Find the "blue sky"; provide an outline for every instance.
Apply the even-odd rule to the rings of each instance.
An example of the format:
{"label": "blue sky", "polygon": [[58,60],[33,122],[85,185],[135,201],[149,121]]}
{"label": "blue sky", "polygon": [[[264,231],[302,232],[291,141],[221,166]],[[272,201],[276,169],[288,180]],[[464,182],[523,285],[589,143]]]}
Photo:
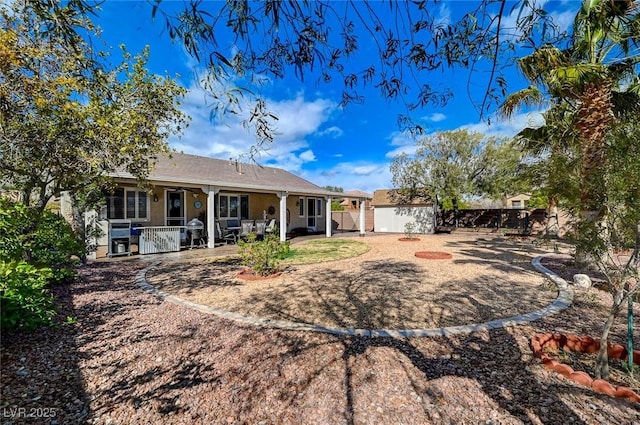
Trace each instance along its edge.
{"label": "blue sky", "polygon": [[[329,185],[371,192],[378,189],[391,187],[390,160],[397,153],[413,151],[414,141],[399,132],[396,119],[405,109],[403,105],[382,99],[375,91],[364,92],[365,104],[351,104],[344,108],[339,107],[342,83],[319,84],[312,78],[301,81],[289,75],[285,80],[270,80],[261,93],[267,98],[267,106],[277,114],[277,138],[270,150],[257,159],[262,164],[284,168],[321,186]],[[108,0],[102,6],[102,10],[94,20],[102,29],[102,38],[118,58],[118,44],[125,44],[129,52],[136,53],[150,45],[149,71],[159,74],[180,75],[178,81],[189,91],[183,102],[183,111],[192,117],[191,124],[180,139],[171,139],[170,144],[178,150],[188,153],[225,159],[247,153],[255,138],[235,119],[211,120],[207,96],[197,82],[202,70],[199,64],[185,52],[181,45],[172,42],[160,21],[152,22],[149,3],[142,1],[120,1]],[[521,113],[507,121],[491,120],[491,126],[481,120],[469,97],[478,97],[484,86],[477,77],[464,69],[429,73],[430,83],[436,87],[450,88],[455,97],[443,108],[428,107],[413,114],[430,132],[465,128],[491,135],[512,135],[526,126],[540,121],[539,113]],[[560,24],[568,28],[580,3],[576,1],[538,1],[539,6],[545,4]],[[446,20],[475,7],[476,2],[453,0],[441,3],[434,12]],[[509,75],[509,88],[514,90],[525,86],[515,71]],[[507,19],[515,23],[515,10]]]}

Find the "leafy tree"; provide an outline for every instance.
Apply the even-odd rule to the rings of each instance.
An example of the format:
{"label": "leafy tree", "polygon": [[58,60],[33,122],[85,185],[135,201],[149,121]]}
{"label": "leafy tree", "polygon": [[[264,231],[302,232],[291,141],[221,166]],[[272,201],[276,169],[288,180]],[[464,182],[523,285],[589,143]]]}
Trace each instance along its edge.
{"label": "leafy tree", "polygon": [[543,195],[547,198],[536,200],[533,196],[530,202],[530,207],[547,207],[548,215],[546,235],[551,236],[556,236],[559,229],[558,216],[558,207],[560,203],[571,204],[575,201],[580,190],[579,181],[579,147],[572,121],[571,109],[565,104],[560,103],[553,106],[543,114],[546,124],[537,128],[526,128],[517,134],[515,138],[517,144],[526,157],[520,167],[519,176],[531,186],[539,196]]}
{"label": "leafy tree", "polygon": [[640,40],[640,11],[629,1],[585,0],[575,18],[570,46],[563,50],[551,45],[545,45],[517,62],[523,74],[532,84],[528,87],[512,94],[506,99],[501,108],[503,113],[509,117],[520,105],[539,105],[550,101],[571,110],[566,114],[572,119],[572,125],[579,143],[581,183],[579,188],[582,207],[581,213],[584,220],[594,220],[606,226],[606,196],[603,166],[606,150],[605,140],[616,119],[625,113],[640,112],[640,80],[637,74],[640,55],[636,48]]}
{"label": "leafy tree", "polygon": [[399,189],[400,194],[411,199],[418,196],[435,198],[437,204],[438,200],[450,199],[455,211],[460,200],[469,199],[474,196],[486,196],[498,199],[506,194],[522,191],[514,177],[520,160],[520,154],[511,140],[485,136],[481,134],[464,130],[438,132],[418,141],[416,151],[414,155],[401,154],[392,159],[391,168],[393,184]]}
{"label": "leafy tree", "polygon": [[[1,8],[0,49],[0,179],[4,185],[20,190],[28,204],[33,200],[42,210],[49,199],[65,191],[80,192],[105,180],[107,173],[123,169],[141,180],[147,176],[158,154],[169,150],[166,140],[169,135],[178,133],[186,121],[177,101],[185,90],[170,78],[150,75],[145,67],[148,59],[148,48],[134,58],[123,49],[124,62],[112,69],[97,60],[105,53],[94,53],[91,46],[75,33],[65,38],[50,29],[38,16],[39,9],[31,7],[33,3],[19,0]],[[86,33],[94,30],[91,22],[73,15],[75,24]]]}
{"label": "leafy tree", "polygon": [[[607,345],[610,329],[625,303],[629,303],[630,317],[630,330],[633,326],[633,298],[640,289],[640,275],[638,270],[640,255],[640,211],[638,207],[640,198],[640,145],[637,141],[637,134],[640,129],[635,119],[616,125],[607,139],[605,156],[608,160],[601,165],[606,184],[604,188],[608,221],[608,229],[604,233],[598,221],[576,220],[573,236],[577,249],[591,254],[595,265],[606,277],[606,289],[612,294],[612,305],[604,322],[601,337],[601,347],[596,360],[595,376],[607,379],[609,375]],[[579,202],[574,208],[574,212],[582,206]]]}
{"label": "leafy tree", "polygon": [[[321,0],[311,2],[249,1],[204,2],[200,0],[190,0],[180,3],[155,0],[150,3],[150,16],[165,24],[168,33],[175,40],[183,43],[187,51],[207,69],[202,84],[215,100],[215,110],[221,113],[238,113],[247,99],[254,104],[246,124],[254,129],[258,147],[274,141],[276,117],[266,109],[260,91],[265,81],[290,77],[321,83],[335,81],[343,82],[342,105],[365,101],[365,91],[372,89],[385,98],[400,102],[407,111],[397,117],[400,126],[420,133],[424,129],[410,118],[412,112],[430,105],[442,106],[454,95],[450,89],[430,82],[432,73],[447,67],[461,67],[484,71],[474,75],[474,85],[483,77],[486,89],[480,99],[473,99],[480,113],[488,113],[508,88],[503,72],[520,45],[538,45],[554,42],[565,37],[552,20],[553,15],[540,8],[536,0],[521,0],[509,5],[507,1],[482,0],[472,5],[457,22],[444,18],[436,12],[443,5],[437,0],[425,0],[409,2],[351,1],[341,2]],[[67,37],[74,35],[73,17],[98,12],[99,1],[74,0],[61,4],[54,0],[30,0],[41,21],[46,23],[48,28]],[[371,60],[370,47],[377,50],[377,57]],[[508,24],[510,16],[518,16],[514,25]]]}
{"label": "leafy tree", "polygon": [[[560,150],[563,139],[558,129],[574,135],[577,142],[573,148],[579,159],[580,168],[577,176],[565,175],[566,181],[572,181],[568,205],[574,216],[573,231],[577,256],[582,261],[588,259],[607,276],[608,286],[613,296],[613,305],[603,327],[600,350],[597,357],[596,376],[608,378],[607,340],[610,328],[623,303],[637,290],[638,236],[640,229],[637,214],[638,189],[636,184],[638,167],[637,142],[629,136],[629,129],[635,129],[631,122],[640,110],[640,80],[638,76],[638,65],[640,58],[637,48],[640,37],[640,12],[632,1],[591,0],[583,2],[574,22],[572,40],[567,49],[562,50],[552,45],[544,46],[518,62],[523,73],[532,83],[530,87],[510,95],[505,102],[502,109],[507,116],[520,104],[531,105],[551,101],[554,106],[544,127],[524,135],[530,140],[539,141],[549,136],[544,146],[551,147],[548,170],[558,171],[557,162],[563,160]],[[623,241],[635,239],[635,251],[623,265],[611,249],[624,245]],[[559,191],[552,190],[550,195],[556,195]]]}

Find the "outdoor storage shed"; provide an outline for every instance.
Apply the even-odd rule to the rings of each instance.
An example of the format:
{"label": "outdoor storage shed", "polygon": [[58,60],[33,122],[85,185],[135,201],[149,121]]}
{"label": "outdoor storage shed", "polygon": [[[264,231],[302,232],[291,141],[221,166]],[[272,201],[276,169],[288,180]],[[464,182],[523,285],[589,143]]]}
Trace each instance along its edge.
{"label": "outdoor storage shed", "polygon": [[410,200],[403,196],[400,196],[397,190],[391,189],[375,190],[371,204],[374,209],[374,222],[375,232],[380,233],[404,233],[406,223],[414,223],[414,233],[430,234],[435,232],[435,224],[434,205],[431,200],[417,197]]}

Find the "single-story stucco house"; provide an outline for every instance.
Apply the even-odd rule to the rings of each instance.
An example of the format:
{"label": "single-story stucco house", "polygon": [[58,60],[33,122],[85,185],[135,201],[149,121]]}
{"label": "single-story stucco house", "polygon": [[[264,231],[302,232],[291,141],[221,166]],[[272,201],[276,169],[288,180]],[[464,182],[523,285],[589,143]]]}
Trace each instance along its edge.
{"label": "single-story stucco house", "polygon": [[238,226],[242,220],[269,221],[275,219],[281,241],[286,239],[287,233],[299,229],[316,232],[325,232],[327,238],[331,236],[331,200],[336,194],[282,169],[239,162],[186,154],[174,153],[171,157],[161,156],[148,178],[152,189],[140,189],[134,177],[124,172],[112,174],[116,187],[114,191],[106,194],[106,205],[93,215],[105,235],[97,240],[97,257],[121,253],[130,253],[126,245],[129,232],[140,237],[140,253],[162,252],[180,249],[180,242],[184,243],[187,223],[196,217],[203,222],[208,238],[207,246],[212,249],[215,245],[212,229],[216,229],[216,221],[221,228]]}
{"label": "single-story stucco house", "polygon": [[371,204],[374,210],[374,224],[376,233],[404,233],[406,223],[414,223],[414,233],[430,234],[435,232],[435,214],[433,201],[429,199],[415,198],[409,201],[403,200],[396,189],[382,189],[374,192]]}

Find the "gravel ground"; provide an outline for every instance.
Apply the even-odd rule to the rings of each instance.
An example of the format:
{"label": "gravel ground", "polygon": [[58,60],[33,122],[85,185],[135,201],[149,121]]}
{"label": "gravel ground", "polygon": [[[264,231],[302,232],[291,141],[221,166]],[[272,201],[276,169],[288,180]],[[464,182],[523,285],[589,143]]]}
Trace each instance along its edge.
{"label": "gravel ground", "polygon": [[[640,424],[639,406],[593,392],[543,368],[528,347],[529,338],[537,332],[566,332],[597,335],[608,303],[607,296],[596,289],[577,289],[574,306],[559,314],[527,325],[454,337],[391,339],[346,338],[320,334],[274,330],[241,325],[154,298],[134,285],[134,275],[147,264],[140,262],[93,263],[81,269],[82,282],[55,289],[60,306],[60,326],[27,334],[2,333],[2,423],[61,424],[546,424]],[[467,259],[449,266],[463,276],[464,268],[491,262],[491,258],[472,258],[479,245],[466,243]],[[613,330],[612,341],[624,342],[625,326],[621,319]],[[563,268],[561,259],[547,262],[552,267]],[[63,323],[67,315],[78,319],[74,324]],[[465,242],[452,237],[451,247]],[[492,242],[479,242],[489,250]]]}
{"label": "gravel ground", "polygon": [[[422,238],[416,242],[399,242],[397,234],[363,238],[370,247],[369,251],[357,257],[325,263],[287,267],[282,275],[268,280],[245,281],[236,276],[243,268],[239,262],[219,259],[164,262],[147,274],[148,281],[160,290],[190,301],[245,315],[280,320],[290,320],[324,326],[369,329],[419,329],[461,325],[515,316],[542,308],[554,300],[558,292],[531,266],[531,259],[542,252],[523,242],[501,239],[488,240],[466,235],[436,235]],[[416,258],[415,253],[421,251],[438,251],[452,254],[452,260],[432,260]]]}

